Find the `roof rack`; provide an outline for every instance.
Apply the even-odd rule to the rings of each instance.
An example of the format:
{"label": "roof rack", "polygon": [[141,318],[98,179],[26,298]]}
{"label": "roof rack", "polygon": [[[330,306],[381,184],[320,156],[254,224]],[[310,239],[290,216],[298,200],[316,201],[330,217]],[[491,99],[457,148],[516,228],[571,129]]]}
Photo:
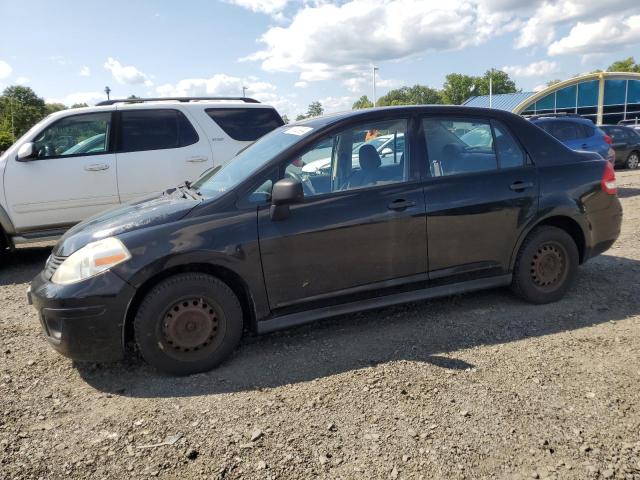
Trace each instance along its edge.
{"label": "roof rack", "polygon": [[141,103],[155,101],[173,101],[184,102],[199,101],[218,100],[241,101],[245,103],[260,103],[259,101],[248,97],[158,97],[156,98],[137,98],[117,99],[102,101],[96,104],[96,106],[106,106],[121,103]]}
{"label": "roof rack", "polygon": [[584,118],[581,115],[573,113],[561,112],[556,113],[538,114],[528,116],[525,117],[531,120],[535,120],[541,118],[556,118],[560,117],[580,118]]}

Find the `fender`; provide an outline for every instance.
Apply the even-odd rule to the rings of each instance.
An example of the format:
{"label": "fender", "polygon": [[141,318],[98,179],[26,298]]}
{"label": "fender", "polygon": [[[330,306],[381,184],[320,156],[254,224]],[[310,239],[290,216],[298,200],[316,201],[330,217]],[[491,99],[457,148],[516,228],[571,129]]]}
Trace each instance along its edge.
{"label": "fender", "polygon": [[7,236],[15,234],[15,228],[9,216],[5,210],[1,205],[0,207],[0,226],[4,232]]}

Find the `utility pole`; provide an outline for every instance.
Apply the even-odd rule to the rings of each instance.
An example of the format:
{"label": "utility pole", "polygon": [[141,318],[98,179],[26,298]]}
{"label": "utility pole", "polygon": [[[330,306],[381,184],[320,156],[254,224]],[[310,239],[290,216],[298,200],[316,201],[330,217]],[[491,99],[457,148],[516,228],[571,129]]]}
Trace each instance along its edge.
{"label": "utility pole", "polygon": [[489,108],[492,108],[492,94],[493,96],[492,79],[493,69],[492,67],[489,73]]}
{"label": "utility pole", "polygon": [[374,65],[372,65],[372,74],[373,94],[373,107],[377,106],[376,105],[377,100],[376,95],[376,72],[380,69]]}
{"label": "utility pole", "polygon": [[246,91],[249,89],[245,86],[242,86],[242,97],[245,98],[246,96]]}
{"label": "utility pole", "polygon": [[106,86],[104,90],[104,92],[105,92],[107,96],[107,100],[110,100],[110,96],[111,88],[110,90],[109,86]]}

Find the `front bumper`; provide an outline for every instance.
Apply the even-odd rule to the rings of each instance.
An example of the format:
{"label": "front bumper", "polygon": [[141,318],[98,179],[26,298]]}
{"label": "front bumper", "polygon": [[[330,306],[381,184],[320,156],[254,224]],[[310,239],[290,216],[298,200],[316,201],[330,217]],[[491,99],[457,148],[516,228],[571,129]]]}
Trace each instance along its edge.
{"label": "front bumper", "polygon": [[60,353],[75,360],[84,361],[113,361],[124,357],[124,347],[123,336],[126,311],[135,293],[135,289],[112,272],[106,272],[90,279],[71,285],[58,285],[51,282],[42,273],[33,279],[27,295],[29,301],[37,310],[44,333],[52,347]]}

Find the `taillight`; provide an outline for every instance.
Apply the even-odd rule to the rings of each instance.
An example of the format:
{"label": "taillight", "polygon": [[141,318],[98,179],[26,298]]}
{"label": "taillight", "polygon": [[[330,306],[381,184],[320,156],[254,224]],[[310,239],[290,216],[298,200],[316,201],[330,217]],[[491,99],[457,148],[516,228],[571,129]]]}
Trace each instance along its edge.
{"label": "taillight", "polygon": [[605,134],[604,137],[605,142],[610,145],[612,145],[612,138],[608,135]]}
{"label": "taillight", "polygon": [[617,189],[615,173],[614,168],[612,164],[606,161],[604,172],[601,181],[601,187],[604,192],[610,195],[617,195]]}

